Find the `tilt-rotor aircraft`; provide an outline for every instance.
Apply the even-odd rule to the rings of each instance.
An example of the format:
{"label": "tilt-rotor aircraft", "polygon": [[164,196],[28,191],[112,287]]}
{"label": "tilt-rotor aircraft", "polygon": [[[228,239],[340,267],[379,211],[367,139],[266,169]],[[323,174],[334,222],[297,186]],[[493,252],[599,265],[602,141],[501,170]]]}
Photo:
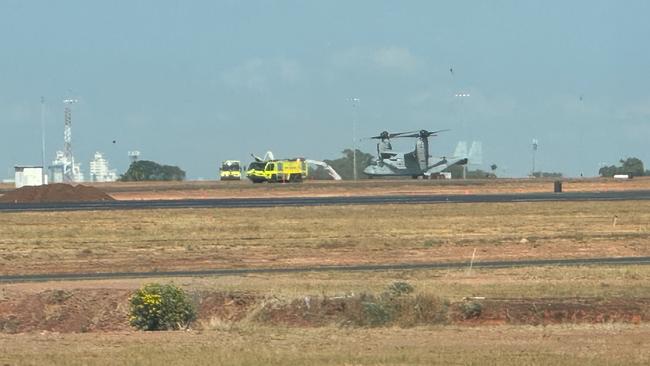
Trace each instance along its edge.
{"label": "tilt-rotor aircraft", "polygon": [[[466,156],[454,157],[444,157],[434,158],[429,153],[429,143],[428,138],[437,134],[448,130],[429,131],[425,130],[407,132],[391,133],[384,131],[377,135],[369,138],[379,140],[377,144],[377,156],[369,166],[364,169],[364,173],[370,177],[406,176],[410,176],[415,179],[419,177],[423,177],[427,179],[440,173],[451,166],[468,164],[468,159]],[[415,138],[415,150],[410,152],[399,152],[393,151],[390,140],[393,138]]]}

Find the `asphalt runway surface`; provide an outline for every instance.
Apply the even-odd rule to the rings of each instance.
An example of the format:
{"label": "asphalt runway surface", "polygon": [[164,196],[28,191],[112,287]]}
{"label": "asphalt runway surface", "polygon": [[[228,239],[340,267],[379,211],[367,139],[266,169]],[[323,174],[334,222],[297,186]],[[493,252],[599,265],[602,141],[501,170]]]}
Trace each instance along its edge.
{"label": "asphalt runway surface", "polygon": [[404,204],[433,204],[456,203],[501,203],[524,202],[603,201],[627,201],[650,200],[650,190],[638,191],[578,192],[556,193],[530,193],[496,194],[438,195],[399,195],[377,196],[299,197],[265,198],[240,198],[165,200],[135,200],[88,202],[24,203],[19,204],[11,203],[0,203],[0,212],[43,211],[80,211],[113,210],[156,209],[191,208],[246,208],[304,206],[361,205]]}
{"label": "asphalt runway surface", "polygon": [[[96,280],[150,278],[193,277],[222,276],[243,276],[251,274],[277,274],[327,272],[383,271],[425,270],[446,269],[460,269],[469,268],[469,262],[441,262],[437,263],[374,264],[331,266],[260,268],[229,268],[187,271],[160,271],[136,272],[86,273],[64,273],[21,275],[0,275],[0,283],[38,282],[81,280]],[[494,261],[476,262],[472,264],[472,269],[487,269],[525,267],[554,266],[580,266],[601,265],[616,266],[639,265],[650,265],[650,257],[619,257],[615,258],[556,259],[527,260],[513,261]]]}

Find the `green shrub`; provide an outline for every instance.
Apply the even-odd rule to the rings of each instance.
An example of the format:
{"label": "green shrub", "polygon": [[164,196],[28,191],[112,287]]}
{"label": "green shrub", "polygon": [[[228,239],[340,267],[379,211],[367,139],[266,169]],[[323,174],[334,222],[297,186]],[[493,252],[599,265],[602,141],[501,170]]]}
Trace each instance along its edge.
{"label": "green shrub", "polygon": [[477,318],[481,315],[483,308],[482,304],[480,302],[474,301],[469,301],[471,302],[466,302],[461,305],[461,311],[462,311],[465,318],[466,319]]}
{"label": "green shrub", "polygon": [[391,284],[387,289],[389,294],[395,297],[398,297],[402,295],[412,293],[414,290],[413,286],[406,282],[399,281]]}
{"label": "green shrub", "polygon": [[189,300],[187,294],[181,289],[171,284],[164,285],[154,283],[143,286],[130,298],[130,314],[129,321],[130,325],[142,330],[177,330],[189,326],[190,322],[196,319],[196,313],[193,305]]}
{"label": "green shrub", "polygon": [[399,313],[395,317],[395,323],[403,327],[408,327],[423,324],[445,324],[449,322],[448,312],[449,306],[449,302],[434,295],[430,294],[418,294],[413,297],[403,298],[403,303],[399,308]]}
{"label": "green shrub", "polygon": [[389,322],[392,318],[392,313],[390,308],[384,304],[379,302],[363,302],[364,319],[367,325],[374,326],[378,326],[383,325]]}

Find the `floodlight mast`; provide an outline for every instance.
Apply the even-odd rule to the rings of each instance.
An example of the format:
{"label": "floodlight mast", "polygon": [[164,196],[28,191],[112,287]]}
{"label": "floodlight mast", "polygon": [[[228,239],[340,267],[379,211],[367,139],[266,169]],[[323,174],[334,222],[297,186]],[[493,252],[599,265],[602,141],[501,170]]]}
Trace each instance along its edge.
{"label": "floodlight mast", "polygon": [[41,96],[41,124],[41,154],[42,176],[42,184],[46,184],[47,180],[47,172],[45,166],[45,97]]}
{"label": "floodlight mast", "polygon": [[356,149],[356,129],[357,119],[358,111],[357,113],[358,104],[360,101],[360,99],[355,97],[353,98],[349,98],[349,101],[352,102],[353,113],[352,128],[352,137],[353,143],[352,147],[353,157],[353,180],[356,181],[357,179],[357,172]]}
{"label": "floodlight mast", "polygon": [[538,141],[535,137],[532,141],[532,166],[531,177],[534,177],[535,171],[535,158],[536,152],[538,148]]}

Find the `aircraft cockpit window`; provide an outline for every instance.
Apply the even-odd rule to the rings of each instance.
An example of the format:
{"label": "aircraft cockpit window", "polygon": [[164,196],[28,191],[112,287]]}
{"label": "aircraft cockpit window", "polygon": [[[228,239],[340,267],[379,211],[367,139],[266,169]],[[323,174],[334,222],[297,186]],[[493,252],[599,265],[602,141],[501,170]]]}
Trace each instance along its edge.
{"label": "aircraft cockpit window", "polygon": [[231,164],[229,165],[225,164],[222,166],[222,170],[227,171],[238,171],[240,170],[240,166],[237,164]]}
{"label": "aircraft cockpit window", "polygon": [[265,164],[260,162],[253,162],[249,164],[249,169],[256,170],[264,170],[265,166]]}

